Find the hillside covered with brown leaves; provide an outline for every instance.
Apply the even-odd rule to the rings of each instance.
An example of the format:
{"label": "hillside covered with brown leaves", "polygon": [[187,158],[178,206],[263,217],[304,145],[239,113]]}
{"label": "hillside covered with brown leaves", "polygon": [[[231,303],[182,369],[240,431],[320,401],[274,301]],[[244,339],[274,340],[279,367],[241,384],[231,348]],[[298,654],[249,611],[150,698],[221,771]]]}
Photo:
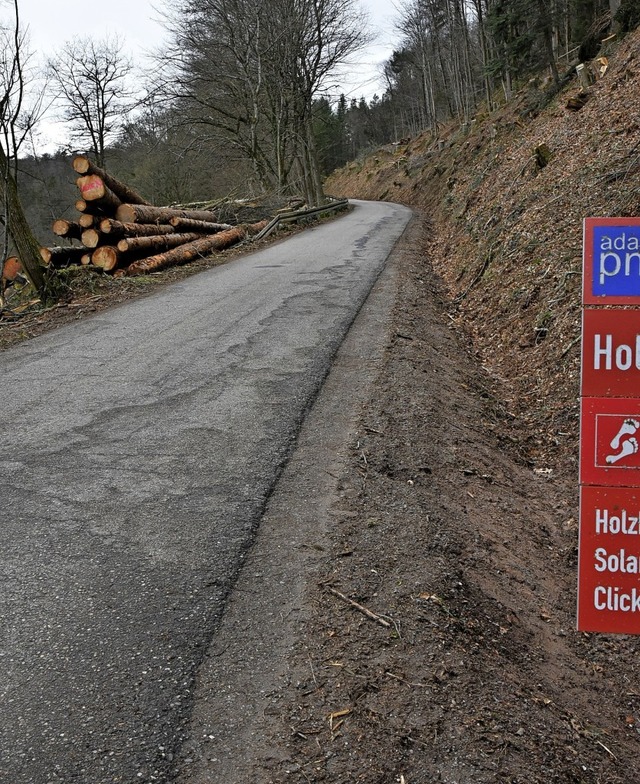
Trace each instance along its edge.
{"label": "hillside covered with brown leaves", "polygon": [[[431,222],[433,239],[427,251],[436,271],[444,278],[456,308],[456,318],[471,332],[486,369],[506,381],[506,409],[523,424],[529,439],[525,455],[542,466],[560,454],[575,465],[577,458],[582,221],[585,216],[626,216],[638,214],[640,202],[640,37],[637,32],[618,44],[609,55],[607,72],[584,92],[576,78],[549,102],[538,82],[530,82],[511,102],[490,116],[478,115],[468,128],[443,128],[439,140],[427,134],[396,145],[390,145],[334,174],[326,187],[333,195],[397,201],[415,207]],[[583,109],[568,109],[567,102],[578,97]]]}

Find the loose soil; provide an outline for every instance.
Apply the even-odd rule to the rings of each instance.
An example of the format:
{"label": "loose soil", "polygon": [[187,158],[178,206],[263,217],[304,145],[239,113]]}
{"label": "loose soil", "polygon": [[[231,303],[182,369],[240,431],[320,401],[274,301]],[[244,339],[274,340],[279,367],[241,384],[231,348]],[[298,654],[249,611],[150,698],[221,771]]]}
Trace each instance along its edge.
{"label": "loose soil", "polygon": [[[640,191],[640,89],[636,76],[640,38],[631,35],[610,57],[608,72],[588,92],[588,101],[580,113],[569,112],[564,104],[579,89],[573,83],[549,102],[537,85],[529,85],[515,101],[471,129],[451,129],[437,140],[423,136],[381,151],[335,176],[328,189],[334,194],[399,200],[416,207],[420,220],[398,261],[398,293],[384,365],[362,414],[334,510],[335,522],[304,596],[307,619],[287,660],[290,686],[271,696],[269,753],[259,752],[253,782],[330,782],[479,784],[483,782],[586,784],[627,784],[640,780],[640,698],[637,638],[575,632],[577,537],[577,451],[581,218],[587,215],[634,214]],[[152,286],[133,281],[72,299],[63,307],[0,326],[0,347]],[[552,150],[552,161],[540,169],[533,150],[543,142]],[[371,619],[331,589],[373,612]]]}

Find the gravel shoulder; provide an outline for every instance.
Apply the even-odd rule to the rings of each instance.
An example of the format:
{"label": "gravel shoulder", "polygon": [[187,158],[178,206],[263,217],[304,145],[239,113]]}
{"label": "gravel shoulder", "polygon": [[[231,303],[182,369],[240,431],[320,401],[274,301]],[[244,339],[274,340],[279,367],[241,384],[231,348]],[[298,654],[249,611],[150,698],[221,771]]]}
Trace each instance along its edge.
{"label": "gravel shoulder", "polygon": [[342,512],[334,507],[339,497],[339,478],[349,467],[348,441],[355,435],[358,416],[381,369],[388,336],[389,320],[396,293],[396,266],[392,263],[383,271],[338,352],[330,372],[299,433],[295,449],[271,495],[255,539],[229,601],[220,627],[198,675],[188,739],[177,762],[177,780],[182,784],[202,784],[213,781],[246,782],[262,781],[260,770],[262,759],[286,767],[288,754],[274,716],[279,715],[280,696],[295,687],[291,658],[315,609],[309,602],[309,589],[330,548],[331,531]]}

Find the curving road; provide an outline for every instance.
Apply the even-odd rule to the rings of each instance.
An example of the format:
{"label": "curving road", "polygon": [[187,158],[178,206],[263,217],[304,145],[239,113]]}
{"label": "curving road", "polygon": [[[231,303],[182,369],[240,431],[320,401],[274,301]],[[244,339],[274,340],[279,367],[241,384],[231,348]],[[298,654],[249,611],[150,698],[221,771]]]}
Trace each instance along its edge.
{"label": "curving road", "polygon": [[290,453],[301,422],[328,372],[334,355],[411,215],[407,209],[392,204],[357,202],[353,213],[221,267],[172,285],[161,292],[56,331],[0,354],[0,390],[3,414],[0,431],[0,781],[14,784],[150,782],[167,780],[189,720],[194,679],[270,493]]}

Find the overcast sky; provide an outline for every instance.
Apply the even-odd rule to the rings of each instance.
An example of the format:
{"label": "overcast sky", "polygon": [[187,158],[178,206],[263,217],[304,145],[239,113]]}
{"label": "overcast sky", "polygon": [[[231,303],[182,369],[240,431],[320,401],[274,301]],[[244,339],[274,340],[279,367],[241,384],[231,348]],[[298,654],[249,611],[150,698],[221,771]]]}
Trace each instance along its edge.
{"label": "overcast sky", "polygon": [[[95,38],[103,38],[109,34],[117,34],[125,43],[126,48],[133,58],[142,65],[144,60],[144,53],[162,44],[165,33],[160,21],[161,13],[154,9],[171,6],[171,0],[53,0],[19,0],[22,27],[29,29],[31,48],[39,55],[46,58],[67,41],[76,36],[89,35]],[[391,54],[393,43],[397,38],[393,28],[393,20],[396,14],[393,0],[360,0],[361,6],[369,12],[374,32],[379,33],[378,42],[360,57],[363,71],[359,73],[350,72],[348,90],[359,97],[358,87],[368,98],[377,90],[369,81],[376,78],[378,71],[377,66]]]}

